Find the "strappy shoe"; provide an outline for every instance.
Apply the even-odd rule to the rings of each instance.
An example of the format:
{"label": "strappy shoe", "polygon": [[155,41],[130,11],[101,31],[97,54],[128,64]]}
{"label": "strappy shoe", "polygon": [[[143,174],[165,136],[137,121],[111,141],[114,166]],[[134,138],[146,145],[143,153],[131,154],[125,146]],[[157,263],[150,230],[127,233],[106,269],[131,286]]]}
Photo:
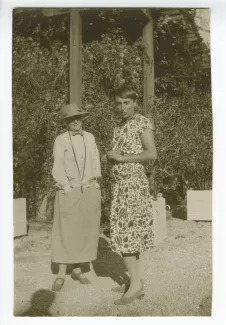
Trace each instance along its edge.
{"label": "strappy shoe", "polygon": [[[120,286],[114,287],[110,290],[113,292],[119,293],[123,293],[125,294],[129,289],[130,285],[130,281]],[[144,287],[144,283],[142,279],[141,282],[143,289]]]}
{"label": "strappy shoe", "polygon": [[144,298],[144,290],[143,285],[135,294],[129,297],[122,296],[122,297],[114,302],[115,305],[126,305],[130,304],[136,299],[140,299],[140,300]]}
{"label": "strappy shoe", "polygon": [[71,277],[74,281],[78,281],[82,284],[86,285],[91,284],[91,283],[89,279],[85,277],[81,277],[81,274],[83,273],[77,273],[73,272],[71,273]]}
{"label": "strappy shoe", "polygon": [[64,284],[65,280],[65,279],[58,277],[57,277],[54,282],[52,286],[52,290],[55,291],[60,291],[62,288]]}
{"label": "strappy shoe", "polygon": [[123,284],[123,285],[111,288],[111,290],[112,292],[121,293],[125,294],[128,290],[130,286],[130,282],[129,282],[125,284]]}

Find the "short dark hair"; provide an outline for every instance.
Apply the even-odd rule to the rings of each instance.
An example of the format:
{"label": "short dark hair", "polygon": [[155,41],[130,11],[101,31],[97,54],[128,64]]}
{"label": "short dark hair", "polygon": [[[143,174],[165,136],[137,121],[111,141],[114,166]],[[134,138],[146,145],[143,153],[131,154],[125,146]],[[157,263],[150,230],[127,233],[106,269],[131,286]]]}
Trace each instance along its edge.
{"label": "short dark hair", "polygon": [[115,91],[115,97],[128,98],[133,99],[135,101],[137,99],[137,95],[135,91],[131,88],[127,87],[123,87]]}

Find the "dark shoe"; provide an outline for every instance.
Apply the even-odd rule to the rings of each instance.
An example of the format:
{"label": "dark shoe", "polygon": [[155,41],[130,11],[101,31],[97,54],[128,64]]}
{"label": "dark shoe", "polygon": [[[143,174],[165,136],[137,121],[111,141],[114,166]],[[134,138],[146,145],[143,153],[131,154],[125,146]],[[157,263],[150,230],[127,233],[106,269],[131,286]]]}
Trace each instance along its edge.
{"label": "dark shoe", "polygon": [[129,297],[127,297],[123,296],[123,297],[119,299],[114,302],[115,305],[126,305],[130,304],[136,299],[140,299],[140,300],[144,298],[144,290],[143,285],[135,294]]}
{"label": "dark shoe", "polygon": [[52,286],[52,290],[55,291],[60,291],[62,288],[64,284],[64,280],[65,281],[63,278],[57,277],[54,282]]}
{"label": "dark shoe", "polygon": [[91,284],[90,280],[89,279],[85,277],[81,277],[81,273],[77,273],[73,272],[71,273],[71,277],[74,281],[78,280],[81,284],[86,284],[84,285]]}

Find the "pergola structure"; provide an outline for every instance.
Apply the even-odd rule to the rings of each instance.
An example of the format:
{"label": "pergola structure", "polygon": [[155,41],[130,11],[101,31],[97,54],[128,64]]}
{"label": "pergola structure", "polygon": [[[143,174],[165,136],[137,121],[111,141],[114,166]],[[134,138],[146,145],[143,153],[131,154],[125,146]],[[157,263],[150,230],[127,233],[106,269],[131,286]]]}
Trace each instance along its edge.
{"label": "pergola structure", "polygon": [[[83,9],[79,8],[55,8],[47,8],[43,9],[33,8],[17,8],[14,12],[18,14],[28,11],[41,11],[43,16],[49,17],[59,15],[70,15],[70,28],[69,73],[69,91],[70,103],[76,103],[81,104],[82,100],[82,73],[81,68],[82,60],[81,56],[82,42],[82,25],[87,21],[95,19],[101,10],[96,8]],[[143,72],[143,102],[147,107],[147,104],[151,104],[154,96],[154,49],[153,26],[153,14],[167,15],[174,20],[183,20],[183,16],[178,9],[156,9],[126,8],[121,10],[121,19],[126,27],[132,29],[136,33],[142,33],[144,44],[150,59],[148,63],[144,61]],[[196,41],[197,37],[188,30],[187,37],[188,42]]]}
{"label": "pergola structure", "polygon": [[[94,9],[43,9],[42,12],[44,16],[52,16],[66,14],[70,14],[70,45],[69,62],[70,66],[69,71],[70,103],[75,103],[81,104],[82,98],[82,89],[81,66],[82,58],[81,60],[82,36],[82,26],[83,20],[88,20],[90,16],[94,17],[101,10],[93,8]],[[144,63],[144,68],[143,73],[144,77],[143,86],[144,91],[143,96],[144,104],[151,102],[154,95],[154,58],[153,47],[154,49],[153,40],[153,21],[150,9],[124,9],[122,13],[122,19],[126,19],[128,24],[132,24],[133,16],[137,18],[133,23],[138,23],[143,25],[143,38],[151,64]]]}

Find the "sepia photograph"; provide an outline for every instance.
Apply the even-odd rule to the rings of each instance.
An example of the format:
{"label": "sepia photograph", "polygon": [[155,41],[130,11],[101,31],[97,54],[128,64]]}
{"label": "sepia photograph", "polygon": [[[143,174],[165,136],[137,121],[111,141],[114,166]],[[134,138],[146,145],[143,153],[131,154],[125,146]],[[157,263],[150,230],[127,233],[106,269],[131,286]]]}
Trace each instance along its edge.
{"label": "sepia photograph", "polygon": [[13,10],[12,43],[12,120],[13,142],[13,188],[14,316],[26,317],[101,316],[136,317],[140,316],[161,317],[181,316],[212,317],[212,202],[213,134],[210,31],[210,8],[28,8],[18,7]]}

